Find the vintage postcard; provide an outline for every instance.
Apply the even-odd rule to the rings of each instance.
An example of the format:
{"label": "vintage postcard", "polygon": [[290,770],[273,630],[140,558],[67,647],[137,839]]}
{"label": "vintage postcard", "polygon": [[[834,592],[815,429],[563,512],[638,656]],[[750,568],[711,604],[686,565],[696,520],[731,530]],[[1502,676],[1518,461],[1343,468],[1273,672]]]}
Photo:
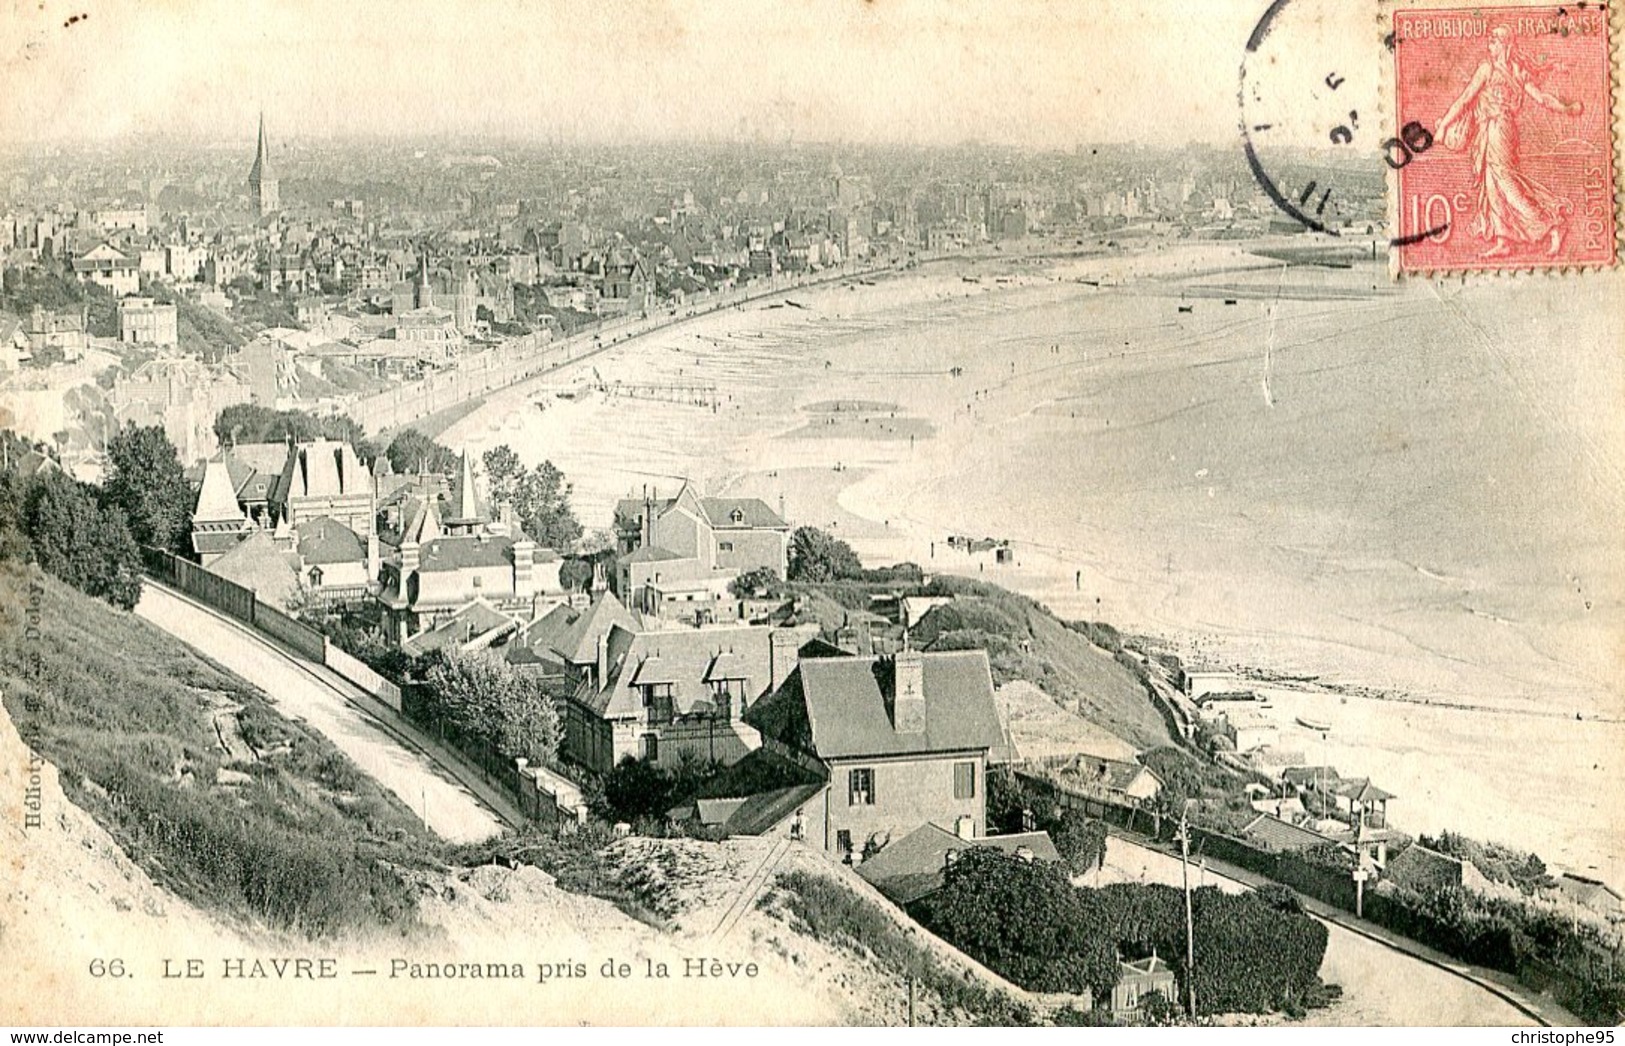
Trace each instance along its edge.
{"label": "vintage postcard", "polygon": [[1620,269],[1619,4],[1360,0],[1227,0],[1177,7],[1105,0],[720,2],[7,0],[0,31],[0,1017],[14,1033],[284,1026],[1613,1026],[1625,1020],[1625,409],[1625,270]]}

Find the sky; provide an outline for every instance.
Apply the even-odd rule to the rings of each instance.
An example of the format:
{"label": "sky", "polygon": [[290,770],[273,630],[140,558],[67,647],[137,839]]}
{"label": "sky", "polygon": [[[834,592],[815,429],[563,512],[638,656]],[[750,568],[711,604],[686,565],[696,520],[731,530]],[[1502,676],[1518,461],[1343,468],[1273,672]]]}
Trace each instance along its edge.
{"label": "sky", "polygon": [[[0,139],[128,138],[158,133],[216,139],[251,136],[256,113],[263,107],[275,136],[486,134],[564,140],[747,139],[943,144],[973,141],[1043,148],[1131,140],[1157,145],[1233,141],[1237,126],[1237,75],[1244,44],[1266,0],[1192,0],[1184,5],[1133,0],[701,0],[361,0],[0,0]],[[1336,0],[1293,0],[1299,9],[1322,7],[1333,14],[1298,20],[1331,37],[1376,40],[1365,4]],[[1286,50],[1311,65],[1321,40]]]}

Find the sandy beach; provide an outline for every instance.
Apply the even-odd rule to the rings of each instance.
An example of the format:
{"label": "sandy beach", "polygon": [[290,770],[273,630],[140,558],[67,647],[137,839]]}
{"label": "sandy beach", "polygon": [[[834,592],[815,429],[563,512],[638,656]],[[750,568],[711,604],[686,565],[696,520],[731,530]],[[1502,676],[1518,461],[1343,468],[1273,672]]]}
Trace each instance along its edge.
{"label": "sandy beach", "polygon": [[[1378,263],[1340,270],[1288,268],[1219,243],[1057,261],[1017,258],[935,265],[866,283],[838,283],[670,327],[539,382],[498,393],[441,437],[477,452],[507,442],[527,461],[552,460],[572,479],[577,513],[589,529],[609,526],[612,502],[649,484],[668,492],[686,475],[710,493],[754,494],[851,542],[870,562],[913,560],[932,570],[971,574],[1031,594],[1064,616],[1097,619],[1158,638],[1195,665],[1247,665],[1431,700],[1504,709],[1501,715],[1308,692],[1292,697],[1322,709],[1372,708],[1331,733],[1326,754],[1345,774],[1372,774],[1401,796],[1394,819],[1411,830],[1449,826],[1541,848],[1549,858],[1619,876],[1623,833],[1607,798],[1621,786],[1620,725],[1625,699],[1616,674],[1625,619],[1617,520],[1625,502],[1625,418],[1606,408],[1625,392],[1622,317],[1605,330],[1575,328],[1577,283],[1390,284]],[[1017,562],[1007,567],[946,549],[948,534],[1010,539]],[[695,384],[706,396],[671,402],[587,390],[620,382]],[[1563,360],[1543,358],[1539,345],[1564,345]]]}

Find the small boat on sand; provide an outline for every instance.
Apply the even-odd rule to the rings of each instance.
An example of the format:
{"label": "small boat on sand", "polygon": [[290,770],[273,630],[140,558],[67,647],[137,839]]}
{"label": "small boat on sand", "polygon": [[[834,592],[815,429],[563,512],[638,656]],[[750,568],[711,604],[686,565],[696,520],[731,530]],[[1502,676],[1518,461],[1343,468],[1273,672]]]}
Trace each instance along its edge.
{"label": "small boat on sand", "polygon": [[1295,721],[1301,726],[1314,731],[1323,733],[1331,731],[1331,723],[1306,716],[1298,716]]}

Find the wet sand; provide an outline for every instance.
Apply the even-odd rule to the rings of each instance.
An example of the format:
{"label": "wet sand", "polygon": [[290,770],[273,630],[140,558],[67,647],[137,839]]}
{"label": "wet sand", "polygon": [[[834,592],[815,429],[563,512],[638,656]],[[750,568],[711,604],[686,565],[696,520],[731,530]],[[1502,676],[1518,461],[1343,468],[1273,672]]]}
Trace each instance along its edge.
{"label": "wet sand", "polygon": [[[1402,723],[1412,707],[1380,708],[1347,744],[1346,773],[1400,772],[1417,806],[1394,808],[1404,827],[1449,810],[1457,828],[1541,843],[1612,867],[1622,834],[1605,810],[1568,807],[1554,818],[1551,796],[1620,787],[1619,738],[1593,719],[1625,712],[1617,671],[1625,625],[1618,519],[1625,506],[1625,418],[1610,408],[1625,390],[1621,317],[1585,317],[1584,288],[1572,281],[1500,281],[1462,286],[1390,285],[1379,266],[1287,270],[1222,244],[1036,266],[1012,261],[932,267],[904,276],[795,294],[806,309],[750,309],[696,320],[607,352],[548,387],[584,380],[704,382],[717,388],[714,408],[602,395],[567,402],[537,388],[504,391],[445,433],[448,443],[480,450],[506,441],[530,462],[549,457],[574,481],[576,510],[589,528],[607,526],[612,501],[651,483],[668,492],[686,474],[712,492],[783,498],[790,521],[828,527],[876,563],[910,559],[932,569],[977,575],[1031,594],[1061,613],[1160,637],[1194,664],[1240,664],[1468,704],[1582,713],[1589,720],[1549,719],[1544,753],[1513,742],[1521,719],[1441,708],[1402,772],[1376,755],[1398,745],[1374,724]],[[814,434],[831,401],[896,407],[897,432],[867,432],[855,413]],[[1011,538],[1015,565],[946,550],[948,534]],[[1508,787],[1490,812],[1473,798],[1484,777],[1545,782],[1556,791]]]}

